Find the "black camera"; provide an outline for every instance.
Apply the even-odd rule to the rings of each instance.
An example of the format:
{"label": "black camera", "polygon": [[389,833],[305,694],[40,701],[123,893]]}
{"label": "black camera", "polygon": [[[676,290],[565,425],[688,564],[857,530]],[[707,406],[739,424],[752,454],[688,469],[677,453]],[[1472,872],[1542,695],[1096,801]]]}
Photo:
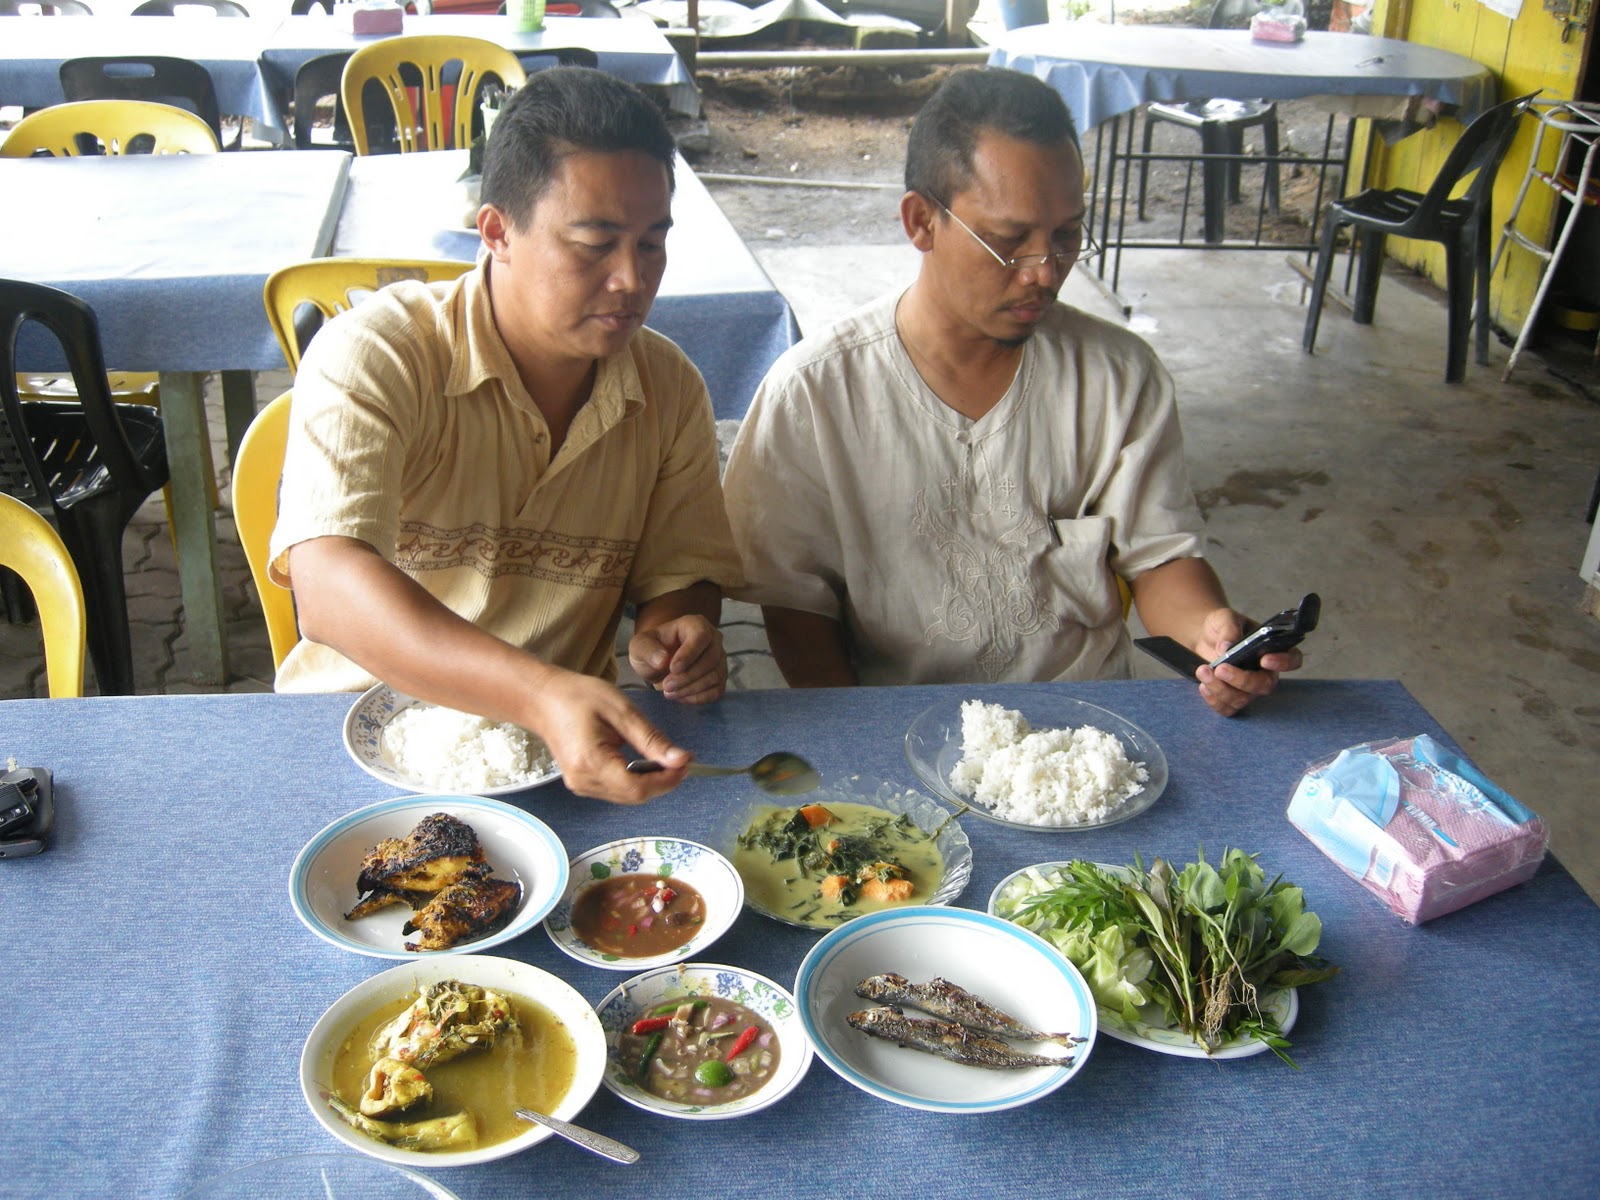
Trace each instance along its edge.
{"label": "black camera", "polygon": [[41,768],[22,768],[0,775],[0,858],[26,857],[40,853],[47,847],[53,824],[52,776],[49,770]]}

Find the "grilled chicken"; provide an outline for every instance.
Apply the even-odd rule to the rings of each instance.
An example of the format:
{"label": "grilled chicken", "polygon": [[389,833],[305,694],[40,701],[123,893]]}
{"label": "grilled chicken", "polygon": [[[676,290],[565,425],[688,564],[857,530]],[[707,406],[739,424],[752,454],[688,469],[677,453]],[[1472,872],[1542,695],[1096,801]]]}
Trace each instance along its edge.
{"label": "grilled chicken", "polygon": [[384,839],[364,856],[356,884],[363,901],[351,912],[356,912],[380,894],[392,894],[409,903],[413,902],[412,892],[431,896],[466,878],[484,878],[491,872],[472,827],[446,812],[426,815],[406,837]]}
{"label": "grilled chicken", "polygon": [[421,933],[418,941],[404,943],[408,951],[441,950],[484,935],[499,927],[513,914],[521,898],[522,890],[520,883],[492,878],[482,879],[469,878],[453,885],[438,893],[404,925],[403,933]]}

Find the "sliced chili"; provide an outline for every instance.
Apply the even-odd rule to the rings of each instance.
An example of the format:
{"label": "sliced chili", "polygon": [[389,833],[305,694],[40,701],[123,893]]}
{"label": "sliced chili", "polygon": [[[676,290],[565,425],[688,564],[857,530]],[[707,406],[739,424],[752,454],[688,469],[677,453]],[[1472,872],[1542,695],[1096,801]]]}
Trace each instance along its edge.
{"label": "sliced chili", "polygon": [[634,1022],[631,1028],[631,1033],[638,1035],[652,1033],[663,1030],[669,1025],[671,1018],[666,1016],[642,1018]]}
{"label": "sliced chili", "polygon": [[724,1061],[731,1061],[747,1049],[755,1040],[760,1032],[758,1026],[750,1025],[740,1034],[724,1057]]}
{"label": "sliced chili", "polygon": [[658,1031],[652,1034],[642,1053],[635,1071],[636,1077],[643,1081],[648,1077],[648,1068],[663,1040],[663,1033]]}

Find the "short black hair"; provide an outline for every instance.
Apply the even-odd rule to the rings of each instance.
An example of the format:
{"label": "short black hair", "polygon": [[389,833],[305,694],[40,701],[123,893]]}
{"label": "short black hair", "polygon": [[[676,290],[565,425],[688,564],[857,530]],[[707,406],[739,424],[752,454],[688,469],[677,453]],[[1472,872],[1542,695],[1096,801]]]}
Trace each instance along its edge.
{"label": "short black hair", "polygon": [[972,182],[974,150],[981,134],[987,131],[1050,148],[1069,140],[1075,147],[1079,140],[1073,118],[1059,94],[1036,78],[1007,68],[977,68],[957,71],[949,75],[919,111],[909,134],[905,173],[905,188],[947,203]]}
{"label": "short black hair", "polygon": [[579,67],[556,67],[532,73],[508,98],[495,120],[484,154],[480,200],[499,208],[517,229],[523,229],[537,201],[549,187],[562,160],[572,153],[639,151],[663,163],[670,188],[674,186],[675,142],[658,108],[633,85],[594,69]]}

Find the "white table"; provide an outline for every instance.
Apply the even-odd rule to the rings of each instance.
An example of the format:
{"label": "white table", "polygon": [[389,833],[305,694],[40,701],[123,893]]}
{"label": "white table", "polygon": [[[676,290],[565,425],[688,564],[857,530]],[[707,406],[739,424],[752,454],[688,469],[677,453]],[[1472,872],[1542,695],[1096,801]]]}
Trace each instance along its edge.
{"label": "white table", "polygon": [[[106,362],[120,369],[160,372],[163,420],[172,477],[173,509],[193,679],[219,685],[227,678],[215,553],[215,532],[204,468],[209,448],[200,377],[210,371],[252,371],[282,367],[282,355],[265,314],[261,293],[268,274],[284,265],[325,254],[330,245],[351,160],[342,152],[0,159],[0,227],[14,232],[0,243],[0,275],[59,287],[85,300],[97,313]],[[26,331],[18,350],[22,369],[57,369],[62,363],[43,333]],[[253,414],[253,395],[240,388],[227,397],[231,445]]]}
{"label": "white table", "polygon": [[[680,158],[675,171],[674,224],[667,241],[668,266],[647,324],[677,342],[704,375],[719,419],[741,418],[768,366],[800,336],[792,311],[688,164]],[[481,238],[465,222],[470,205],[458,177],[466,167],[466,151],[363,157],[352,164],[348,189],[330,253],[342,256],[472,260],[477,256]]]}

